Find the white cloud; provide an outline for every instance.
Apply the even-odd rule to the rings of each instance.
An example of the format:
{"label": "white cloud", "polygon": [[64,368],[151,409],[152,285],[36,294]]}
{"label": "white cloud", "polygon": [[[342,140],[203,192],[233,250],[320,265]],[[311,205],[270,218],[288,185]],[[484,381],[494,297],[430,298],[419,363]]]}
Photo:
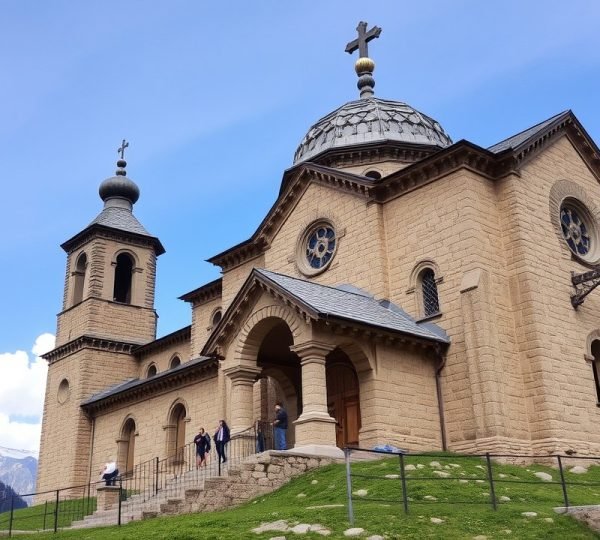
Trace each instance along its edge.
{"label": "white cloud", "polygon": [[[46,333],[38,336],[32,348],[33,359],[24,351],[19,350],[13,353],[0,353],[0,446],[19,449],[38,451],[47,371],[47,362],[39,356],[54,348],[55,338],[52,334]],[[33,421],[22,421],[23,416],[28,420],[33,419]]]}

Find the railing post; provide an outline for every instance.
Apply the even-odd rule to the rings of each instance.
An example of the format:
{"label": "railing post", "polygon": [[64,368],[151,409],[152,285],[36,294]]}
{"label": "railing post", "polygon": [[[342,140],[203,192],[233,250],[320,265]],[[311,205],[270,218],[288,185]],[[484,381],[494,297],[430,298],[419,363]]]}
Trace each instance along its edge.
{"label": "railing post", "polygon": [[122,482],[120,482],[119,491],[118,512],[118,526],[121,526],[122,506],[123,491]]}
{"label": "railing post", "polygon": [[497,506],[494,485],[492,468],[492,464],[489,452],[487,452],[486,455],[487,469],[490,486],[490,495],[493,509],[497,511]]}
{"label": "railing post", "polygon": [[346,468],[346,477],[348,500],[348,517],[350,525],[354,526],[354,516],[352,498],[352,485],[351,476],[350,457],[351,451],[348,447],[344,449]]}
{"label": "railing post", "polygon": [[43,522],[43,526],[42,530],[44,530],[46,529],[46,525],[47,507],[48,502],[46,499],[44,506],[44,513]]}
{"label": "railing post", "polygon": [[403,503],[405,514],[408,514],[408,503],[407,488],[405,472],[404,454],[401,453],[399,454],[400,464],[401,481],[402,489]]}
{"label": "railing post", "polygon": [[57,531],[58,525],[59,505],[59,490],[56,490],[55,506],[54,521],[54,533],[58,532]]}
{"label": "railing post", "polygon": [[12,537],[13,520],[14,514],[14,494],[11,494],[11,501],[10,512],[9,523],[9,527],[8,538]]}
{"label": "railing post", "polygon": [[565,510],[569,508],[569,503],[567,491],[567,486],[565,480],[564,473],[561,456],[557,454],[557,458],[559,467],[559,471],[561,480],[561,484],[563,493],[563,497],[565,506]]}
{"label": "railing post", "polygon": [[154,494],[156,495],[158,492],[159,472],[159,460],[158,455],[155,459],[155,479]]}

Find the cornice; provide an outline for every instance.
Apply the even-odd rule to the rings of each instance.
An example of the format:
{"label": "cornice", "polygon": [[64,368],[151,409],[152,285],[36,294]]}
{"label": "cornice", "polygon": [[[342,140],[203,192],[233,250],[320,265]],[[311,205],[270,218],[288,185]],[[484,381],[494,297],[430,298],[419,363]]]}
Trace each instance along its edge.
{"label": "cornice", "polygon": [[512,154],[497,155],[466,140],[462,140],[420,161],[387,176],[379,181],[372,191],[373,200],[382,203],[414,190],[456,171],[463,168],[474,171],[488,179],[495,179],[517,171],[516,162]]}
{"label": "cornice", "polygon": [[194,307],[222,297],[222,278],[219,278],[187,293],[186,293],[178,298],[181,300],[192,303]]}
{"label": "cornice", "polygon": [[113,228],[98,224],[92,224],[59,246],[67,253],[76,250],[94,237],[104,238],[139,246],[152,247],[155,251],[156,255],[159,256],[166,252],[158,238]]}
{"label": "cornice", "polygon": [[187,367],[184,363],[175,370],[165,372],[152,378],[143,380],[139,384],[116,393],[89,403],[83,403],[80,407],[92,416],[102,411],[106,411],[116,406],[129,403],[143,401],[170,392],[175,389],[195,382],[208,376],[217,375],[219,362],[216,358],[207,358],[204,362],[191,364]]}
{"label": "cornice", "polygon": [[83,335],[50,351],[41,356],[51,365],[68,356],[82,349],[92,349],[124,354],[131,355],[133,350],[140,345],[136,343],[124,342],[87,335]]}
{"label": "cornice", "polygon": [[148,354],[168,347],[174,344],[189,341],[191,337],[191,326],[187,326],[183,328],[144,345],[139,346],[132,352],[135,356],[141,359]]}
{"label": "cornice", "polygon": [[311,158],[311,162],[333,168],[372,164],[383,161],[394,161],[406,163],[411,163],[419,161],[441,150],[441,148],[436,146],[410,144],[393,141],[380,141],[366,144],[347,147],[331,148]]}

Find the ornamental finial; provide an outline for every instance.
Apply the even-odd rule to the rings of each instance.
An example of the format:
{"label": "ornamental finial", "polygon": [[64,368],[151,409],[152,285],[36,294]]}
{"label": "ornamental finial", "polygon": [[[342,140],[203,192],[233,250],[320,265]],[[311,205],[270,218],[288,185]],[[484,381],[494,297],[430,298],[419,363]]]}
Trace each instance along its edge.
{"label": "ornamental finial", "polygon": [[124,159],[124,153],[125,149],[129,147],[129,143],[123,138],[121,146],[116,150],[120,154],[120,158],[117,162],[117,166],[118,168],[116,172],[116,176],[126,176],[126,172],[125,168],[127,163]]}
{"label": "ornamental finial", "polygon": [[361,98],[367,98],[373,96],[375,83],[373,76],[375,65],[374,61],[368,57],[368,42],[380,36],[382,29],[376,26],[367,31],[367,22],[362,21],[357,25],[358,38],[348,43],[346,47],[345,51],[351,54],[358,49],[359,51],[359,57],[355,64],[355,69],[359,79],[357,84]]}

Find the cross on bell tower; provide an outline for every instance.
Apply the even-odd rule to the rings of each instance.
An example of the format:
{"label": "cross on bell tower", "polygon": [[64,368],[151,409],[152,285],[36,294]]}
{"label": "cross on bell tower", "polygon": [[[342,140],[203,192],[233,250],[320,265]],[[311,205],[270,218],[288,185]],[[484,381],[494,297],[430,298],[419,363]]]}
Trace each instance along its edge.
{"label": "cross on bell tower", "polygon": [[368,42],[380,36],[382,30],[379,26],[374,26],[367,32],[367,22],[361,21],[357,27],[358,37],[346,45],[345,52],[352,54],[355,50],[359,50],[359,57],[355,64],[355,69],[359,79],[357,84],[361,98],[367,98],[374,95],[374,90],[375,82],[372,75],[375,67],[374,61],[368,57]]}

